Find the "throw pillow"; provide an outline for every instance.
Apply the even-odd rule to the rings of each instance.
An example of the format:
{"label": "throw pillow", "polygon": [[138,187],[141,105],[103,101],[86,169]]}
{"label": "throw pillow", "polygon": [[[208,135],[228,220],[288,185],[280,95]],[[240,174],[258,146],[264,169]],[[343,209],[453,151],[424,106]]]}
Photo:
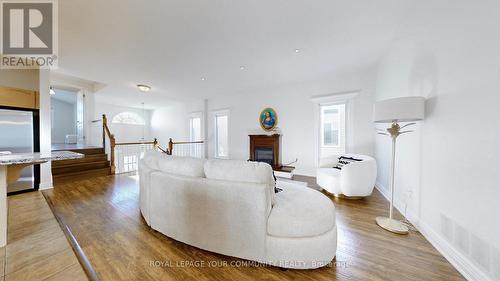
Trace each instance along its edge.
{"label": "throw pillow", "polygon": [[355,162],[362,161],[362,159],[358,159],[350,157],[342,156],[340,157],[338,162],[333,168],[341,170],[343,167],[343,166],[347,165],[352,162]]}

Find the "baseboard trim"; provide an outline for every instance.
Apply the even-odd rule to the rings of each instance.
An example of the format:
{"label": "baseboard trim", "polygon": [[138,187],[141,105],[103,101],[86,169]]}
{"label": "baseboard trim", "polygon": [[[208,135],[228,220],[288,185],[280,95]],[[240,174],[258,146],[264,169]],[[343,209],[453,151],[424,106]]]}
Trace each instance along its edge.
{"label": "baseboard trim", "polygon": [[421,222],[417,228],[424,237],[447,259],[467,280],[482,281],[495,281],[492,279],[460,252],[455,249],[450,243],[437,233],[428,225],[425,223]]}
{"label": "baseboard trim", "polygon": [[[494,281],[471,261],[440,235],[433,230],[430,226],[419,219],[414,218],[410,215],[408,219],[417,229],[431,244],[440,253],[449,261],[452,266],[464,276],[467,280],[474,281]],[[390,198],[390,193],[381,183],[377,182],[375,187],[389,202]],[[401,212],[401,206],[400,202],[394,202],[394,205],[397,210]]]}
{"label": "baseboard trim", "polygon": [[377,181],[375,185],[375,188],[389,201],[390,199],[390,195],[388,190],[387,192],[387,190],[381,183]]}

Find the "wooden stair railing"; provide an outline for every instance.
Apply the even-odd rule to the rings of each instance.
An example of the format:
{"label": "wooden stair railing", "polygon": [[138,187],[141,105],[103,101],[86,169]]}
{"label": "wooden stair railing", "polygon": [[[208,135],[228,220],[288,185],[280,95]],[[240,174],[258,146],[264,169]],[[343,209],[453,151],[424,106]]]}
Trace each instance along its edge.
{"label": "wooden stair railing", "polygon": [[152,141],[148,141],[130,142],[126,142],[116,143],[115,141],[115,146],[132,145],[138,145],[142,144],[143,145],[150,144],[157,148],[158,144],[158,142],[156,138]]}
{"label": "wooden stair railing", "polygon": [[105,150],[106,146],[106,137],[107,135],[110,141],[110,160],[111,174],[115,174],[116,167],[115,164],[115,160],[114,149],[116,144],[116,140],[114,135],[110,132],[107,122],[107,118],[105,114],[102,115],[103,133],[102,135],[103,139],[103,147]]}
{"label": "wooden stair railing", "polygon": [[110,146],[110,158],[111,174],[116,174],[116,167],[115,150],[116,146],[139,145],[153,145],[153,149],[158,149],[164,152],[166,152],[162,149],[161,149],[156,138],[152,141],[127,142],[117,142],[115,137],[110,131],[108,125],[107,118],[105,114],[102,115],[103,133],[103,148],[106,149],[106,137],[109,138]]}
{"label": "wooden stair railing", "polygon": [[160,148],[160,150],[169,155],[172,155],[173,151],[175,145],[195,144],[202,144],[205,142],[203,141],[180,141],[174,142],[171,137],[169,140],[168,146],[166,150],[164,150]]}

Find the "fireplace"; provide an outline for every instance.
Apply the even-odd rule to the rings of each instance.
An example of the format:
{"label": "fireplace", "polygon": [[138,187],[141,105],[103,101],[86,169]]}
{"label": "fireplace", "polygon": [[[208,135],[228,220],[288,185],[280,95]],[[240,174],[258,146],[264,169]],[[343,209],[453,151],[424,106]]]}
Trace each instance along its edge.
{"label": "fireplace", "polygon": [[273,149],[274,148],[261,147],[259,147],[255,149],[255,161],[259,162],[263,162],[273,165],[274,156]]}
{"label": "fireplace", "polygon": [[275,169],[281,168],[280,157],[279,159],[280,151],[280,136],[278,133],[273,135],[249,135],[250,139],[250,156],[249,160],[252,161],[264,162],[269,164]]}

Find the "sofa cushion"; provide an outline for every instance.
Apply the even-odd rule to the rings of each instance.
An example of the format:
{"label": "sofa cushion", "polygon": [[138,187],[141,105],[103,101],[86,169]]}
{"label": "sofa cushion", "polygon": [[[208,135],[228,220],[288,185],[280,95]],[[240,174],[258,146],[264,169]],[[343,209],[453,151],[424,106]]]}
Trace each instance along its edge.
{"label": "sofa cushion", "polygon": [[159,168],[159,163],[160,159],[166,158],[170,156],[166,154],[155,150],[149,150],[151,151],[146,151],[144,154],[141,162],[145,165],[150,169],[154,170],[158,170]]}
{"label": "sofa cushion", "polygon": [[252,183],[269,184],[270,196],[273,205],[275,201],[275,194],[274,190],[275,184],[272,167],[269,164],[260,162],[252,162],[240,160],[225,160],[216,159],[205,161],[204,170],[206,178],[219,180]]}
{"label": "sofa cushion", "polygon": [[330,199],[318,191],[308,188],[296,188],[290,187],[276,194],[276,202],[271,211],[268,221],[267,231],[269,235],[277,237],[297,238],[302,237],[311,237],[320,235],[332,230],[335,226],[335,209],[334,205]]}
{"label": "sofa cushion", "polygon": [[158,170],[167,173],[177,175],[187,176],[192,177],[204,177],[204,164],[205,160],[203,159],[187,157],[169,156],[167,157],[163,157],[158,160]]}
{"label": "sofa cushion", "polygon": [[206,178],[212,179],[253,183],[274,183],[274,179],[272,175],[272,169],[269,164],[260,162],[252,162],[240,160],[226,160],[215,159],[206,161],[204,167]]}

